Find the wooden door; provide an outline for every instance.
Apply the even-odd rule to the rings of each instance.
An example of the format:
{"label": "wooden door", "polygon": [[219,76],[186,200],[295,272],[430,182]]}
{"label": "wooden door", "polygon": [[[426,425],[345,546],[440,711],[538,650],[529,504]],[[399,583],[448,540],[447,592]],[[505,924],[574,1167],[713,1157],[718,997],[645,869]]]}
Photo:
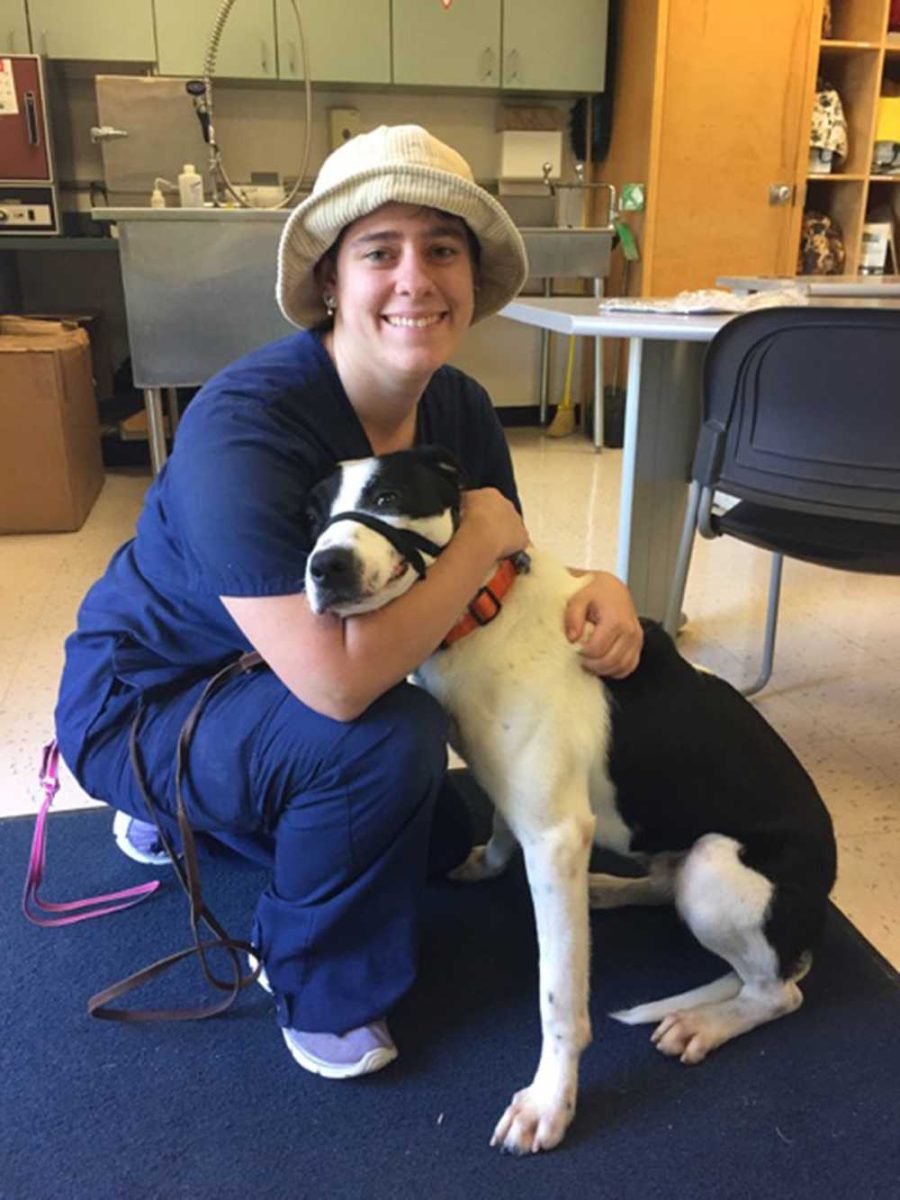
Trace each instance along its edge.
{"label": "wooden door", "polygon": [[392,0],[394,83],[439,86],[498,87],[500,82],[501,0],[454,0],[448,5],[442,0]]}
{"label": "wooden door", "polygon": [[25,9],[25,0],[0,0],[0,53],[27,53],[30,49],[29,37]]}
{"label": "wooden door", "polygon": [[93,60],[155,62],[156,52],[153,25],[152,0],[29,0],[33,52],[53,58]]}
{"label": "wooden door", "polygon": [[[793,185],[805,174],[810,112],[809,75],[818,34],[819,0],[755,0],[751,3],[670,0],[661,6],[644,249],[644,295],[667,295],[681,290],[712,286],[719,275],[794,274],[797,228],[803,197]],[[788,204],[771,205],[768,191],[773,184],[791,188]]]}
{"label": "wooden door", "polygon": [[[318,82],[386,83],[391,82],[390,0],[303,0],[300,4],[312,80]],[[283,79],[303,79],[298,29],[291,0],[277,0],[276,15],[279,55],[279,77]]]}
{"label": "wooden door", "polygon": [[[222,33],[214,77],[264,79],[277,77],[274,10],[272,0],[241,0],[232,7]],[[220,0],[155,0],[159,71],[163,74],[194,76],[202,76],[209,34],[220,7]]]}
{"label": "wooden door", "polygon": [[581,93],[595,93],[603,90],[605,82],[606,46],[609,0],[508,0],[503,0],[503,58],[502,87],[511,90],[552,90]]}

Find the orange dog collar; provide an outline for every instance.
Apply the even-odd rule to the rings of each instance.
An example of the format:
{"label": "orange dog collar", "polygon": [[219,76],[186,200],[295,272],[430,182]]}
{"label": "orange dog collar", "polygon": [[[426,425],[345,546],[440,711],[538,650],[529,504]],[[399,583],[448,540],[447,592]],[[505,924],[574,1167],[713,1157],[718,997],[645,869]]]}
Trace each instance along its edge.
{"label": "orange dog collar", "polygon": [[441,644],[442,648],[446,648],[475,630],[490,623],[499,613],[502,607],[501,600],[511,588],[517,577],[518,571],[512,559],[503,559],[491,579],[478,592],[468,606],[465,614],[450,631]]}

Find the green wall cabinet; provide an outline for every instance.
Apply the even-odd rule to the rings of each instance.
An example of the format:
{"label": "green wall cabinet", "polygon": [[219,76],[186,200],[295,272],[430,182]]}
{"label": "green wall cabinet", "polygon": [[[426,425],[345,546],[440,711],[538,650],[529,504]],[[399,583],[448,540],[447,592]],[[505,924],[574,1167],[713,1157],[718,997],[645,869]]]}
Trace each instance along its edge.
{"label": "green wall cabinet", "polygon": [[[231,10],[220,41],[214,77],[257,79],[275,79],[277,74],[274,0],[238,0]],[[159,73],[166,75],[202,76],[209,34],[220,5],[220,0],[155,0]]]}
{"label": "green wall cabinet", "polygon": [[28,30],[25,8],[25,0],[0,0],[0,53],[26,53],[30,50]]}
{"label": "green wall cabinet", "polygon": [[504,89],[531,91],[562,91],[580,93],[595,93],[604,89],[608,9],[608,0],[503,0],[503,36],[502,85]]}
{"label": "green wall cabinet", "polygon": [[[317,82],[391,83],[390,0],[298,0],[306,38],[311,80]],[[276,18],[278,45],[278,71],[280,79],[303,79],[299,37],[291,0],[276,0]]]}
{"label": "green wall cabinet", "polygon": [[394,82],[398,84],[495,88],[500,86],[501,0],[454,0],[447,8],[441,0],[393,0],[393,32]]}
{"label": "green wall cabinet", "polygon": [[151,0],[29,0],[28,4],[31,26],[33,52],[53,58],[111,61],[153,62],[157,58],[153,24],[153,8]]}

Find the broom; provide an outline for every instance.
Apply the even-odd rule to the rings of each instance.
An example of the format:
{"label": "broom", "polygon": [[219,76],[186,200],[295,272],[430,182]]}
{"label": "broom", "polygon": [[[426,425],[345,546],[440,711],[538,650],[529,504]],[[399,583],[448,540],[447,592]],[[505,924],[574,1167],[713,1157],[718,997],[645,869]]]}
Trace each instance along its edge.
{"label": "broom", "polygon": [[565,437],[573,433],[575,428],[575,415],[572,400],[572,384],[574,364],[576,338],[573,334],[568,336],[568,352],[564,383],[563,396],[552,421],[545,431],[547,436],[555,438]]}
{"label": "broom", "polygon": [[[568,352],[562,400],[552,421],[545,431],[548,437],[559,438],[571,435],[575,429],[575,417],[571,394],[575,352],[575,335],[568,335]],[[587,98],[585,115],[586,119],[584,157],[584,178],[588,180],[592,179],[593,153],[593,108],[590,98]],[[591,193],[589,187],[584,187],[582,195],[582,225],[586,225],[589,213]]]}

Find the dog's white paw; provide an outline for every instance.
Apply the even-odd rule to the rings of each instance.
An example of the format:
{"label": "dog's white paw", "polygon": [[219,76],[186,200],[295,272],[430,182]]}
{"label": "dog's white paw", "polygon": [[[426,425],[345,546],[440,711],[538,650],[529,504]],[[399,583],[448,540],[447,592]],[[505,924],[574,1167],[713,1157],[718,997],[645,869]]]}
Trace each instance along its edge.
{"label": "dog's white paw", "polygon": [[701,1062],[719,1042],[715,1038],[715,1031],[697,1009],[672,1012],[662,1020],[652,1035],[651,1040],[663,1054],[673,1057],[679,1057],[683,1063],[691,1065]]}
{"label": "dog's white paw", "polygon": [[491,1146],[499,1146],[503,1151],[520,1155],[535,1153],[554,1148],[561,1142],[574,1115],[574,1096],[547,1100],[536,1086],[532,1085],[514,1094],[510,1103],[497,1125],[491,1140]]}
{"label": "dog's white paw", "polygon": [[470,883],[483,881],[494,878],[502,873],[505,863],[493,861],[487,853],[488,848],[485,844],[474,847],[465,861],[448,873],[448,879],[458,882]]}
{"label": "dog's white paw", "polygon": [[663,1054],[679,1057],[682,1063],[695,1064],[704,1060],[710,1052],[730,1040],[764,1023],[795,1011],[803,1004],[803,995],[794,981],[786,981],[749,995],[744,990],[732,999],[674,1011],[664,1017],[650,1039]]}

